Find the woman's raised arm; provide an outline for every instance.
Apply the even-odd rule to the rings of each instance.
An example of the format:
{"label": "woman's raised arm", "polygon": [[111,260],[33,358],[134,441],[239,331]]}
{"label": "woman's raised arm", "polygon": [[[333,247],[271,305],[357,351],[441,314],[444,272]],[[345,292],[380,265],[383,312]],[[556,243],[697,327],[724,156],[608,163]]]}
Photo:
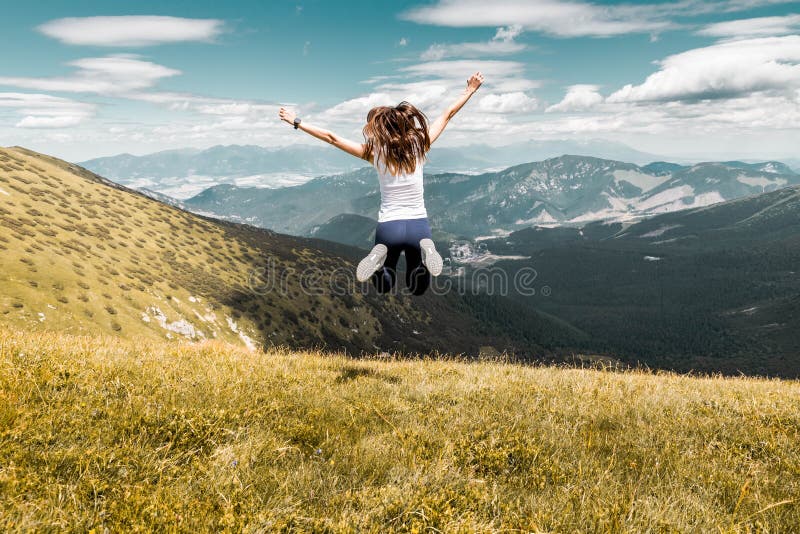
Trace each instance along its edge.
{"label": "woman's raised arm", "polygon": [[429,135],[431,145],[438,138],[448,123],[478,89],[484,80],[483,75],[478,71],[470,77],[467,82],[467,86],[461,96],[451,105],[445,110],[443,114],[432,123],[429,128]]}
{"label": "woman's raised arm", "polygon": [[[301,121],[297,128],[336,147],[360,159],[364,159],[365,144],[359,143],[343,138],[329,130],[317,127],[305,121]],[[284,121],[293,126],[296,115],[293,111],[281,107],[279,111],[279,117]]]}

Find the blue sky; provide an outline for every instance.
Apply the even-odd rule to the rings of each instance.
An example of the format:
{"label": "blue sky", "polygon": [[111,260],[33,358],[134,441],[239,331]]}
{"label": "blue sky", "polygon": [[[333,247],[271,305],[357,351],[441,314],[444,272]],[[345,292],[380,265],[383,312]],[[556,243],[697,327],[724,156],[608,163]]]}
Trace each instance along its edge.
{"label": "blue sky", "polygon": [[778,0],[728,0],[630,3],[547,0],[493,0],[486,11],[486,0],[242,2],[195,2],[45,2],[33,9],[18,2],[4,4],[0,30],[14,52],[0,55],[0,145],[21,145],[76,161],[125,151],[138,154],[171,148],[237,144],[280,145],[317,142],[276,119],[279,105],[293,106],[304,119],[358,140],[368,109],[409,99],[432,118],[457,97],[469,75],[479,69],[487,80],[440,139],[441,145],[454,146],[482,143],[501,145],[531,139],[606,139],[620,141],[645,151],[676,157],[800,157],[800,5]]}

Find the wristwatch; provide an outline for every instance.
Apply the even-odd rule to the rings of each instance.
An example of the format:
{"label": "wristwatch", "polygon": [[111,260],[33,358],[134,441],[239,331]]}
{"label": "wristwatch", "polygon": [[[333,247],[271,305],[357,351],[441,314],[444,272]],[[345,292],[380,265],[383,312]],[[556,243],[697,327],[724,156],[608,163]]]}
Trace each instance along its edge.
{"label": "wristwatch", "polygon": [[299,124],[301,123],[301,119],[299,118],[295,118],[293,122],[294,125],[294,129],[298,129]]}

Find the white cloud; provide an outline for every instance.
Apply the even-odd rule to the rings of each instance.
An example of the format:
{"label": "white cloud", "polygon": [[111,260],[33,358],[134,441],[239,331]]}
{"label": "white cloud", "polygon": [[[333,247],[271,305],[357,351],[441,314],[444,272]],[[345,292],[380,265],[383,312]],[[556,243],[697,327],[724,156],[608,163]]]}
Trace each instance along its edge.
{"label": "white cloud", "polygon": [[[520,62],[492,60],[454,60],[427,62],[401,67],[398,74],[390,76],[377,76],[366,83],[384,82],[377,85],[371,93],[344,101],[320,113],[315,117],[322,121],[329,120],[363,122],[369,110],[378,105],[395,105],[405,99],[422,110],[431,118],[441,112],[461,94],[470,75],[477,71],[484,73],[485,80],[476,98],[479,104],[472,103],[462,112],[473,124],[480,119],[490,122],[498,120],[491,118],[477,119],[482,114],[496,115],[513,111],[526,112],[534,110],[538,104],[535,98],[527,96],[524,92],[540,87],[540,82],[525,77],[525,64]],[[465,122],[461,121],[462,126],[467,127]]]}
{"label": "white cloud", "polygon": [[793,95],[759,93],[725,100],[708,100],[689,102],[624,102],[599,104],[585,114],[579,116],[557,114],[527,123],[522,129],[526,135],[545,137],[549,135],[573,136],[591,134],[634,136],[641,134],[668,137],[679,137],[683,135],[697,139],[707,136],[714,138],[721,135],[730,136],[729,141],[733,147],[738,144],[748,148],[746,143],[766,133],[783,132],[783,144],[790,144],[793,137],[786,132],[797,132],[797,126],[800,122],[800,101]]}
{"label": "white cloud", "polygon": [[[434,61],[411,65],[397,69],[412,76],[423,77],[431,77],[453,81],[463,79],[463,85],[466,86],[466,81],[474,72],[479,71],[485,76],[484,86],[492,86],[500,83],[509,78],[520,78],[524,76],[525,64],[521,62],[493,60],[453,60],[449,61]],[[539,86],[538,82],[531,81],[529,88],[535,88]]]}
{"label": "white cloud", "polygon": [[800,36],[791,36],[731,41],[691,50],[668,57],[660,62],[660,70],[650,76],[640,85],[626,85],[608,98],[608,102],[666,101],[728,98],[760,91],[784,91],[800,87]]}
{"label": "white cloud", "polygon": [[326,119],[346,119],[364,122],[367,114],[373,107],[382,106],[394,106],[403,100],[407,100],[424,111],[428,107],[438,104],[443,97],[447,89],[446,85],[426,83],[427,84],[407,84],[403,86],[397,85],[395,90],[387,91],[382,91],[346,100],[322,112],[319,117]]}
{"label": "white cloud", "polygon": [[794,0],[684,0],[660,3],[598,4],[577,0],[496,0],[487,5],[486,0],[439,0],[433,4],[415,7],[400,13],[399,18],[419,23],[456,27],[481,27],[519,24],[524,29],[561,37],[575,37],[582,36],[603,37],[634,33],[648,33],[653,34],[678,27],[673,18],[713,13],[742,11],[765,5],[789,3]]}
{"label": "white cloud", "polygon": [[511,26],[498,28],[496,34],[489,42],[469,42],[450,44],[443,44],[435,43],[422,53],[421,60],[439,60],[446,57],[476,57],[490,55],[503,55],[516,53],[526,49],[525,45],[513,40],[522,33],[522,27],[517,24]]}
{"label": "white cloud", "polygon": [[506,41],[512,41],[522,33],[522,26],[518,24],[514,24],[507,27],[502,27],[498,28],[494,37],[493,36],[493,40]]}
{"label": "white cloud", "polygon": [[625,3],[613,5],[614,11],[618,16],[634,19],[642,19],[668,21],[674,23],[672,19],[724,13],[731,13],[751,10],[758,7],[782,4],[789,4],[797,0],[679,0],[674,2],[652,3]]}
{"label": "white cloud", "polygon": [[64,98],[43,94],[21,93],[7,93],[0,93],[0,107],[21,108],[32,108],[57,110],[60,109],[76,109],[89,110],[94,109],[92,105]]}
{"label": "white cloud", "polygon": [[[501,145],[520,140],[562,138],[579,139],[600,136],[636,144],[638,139],[669,140],[660,151],[669,151],[671,146],[692,146],[686,139],[692,139],[696,147],[703,138],[726,139],[715,144],[715,149],[729,152],[735,147],[746,148],[749,154],[766,149],[786,149],[800,122],[800,85],[772,86],[775,90],[737,93],[726,90],[727,98],[698,99],[694,90],[691,98],[640,100],[617,98],[604,100],[597,85],[584,84],[570,86],[561,102],[546,109],[547,114],[535,114],[534,99],[521,91],[501,91],[489,86],[490,81],[505,84],[514,79],[537,85],[524,77],[524,66],[513,62],[496,62],[494,71],[506,78],[497,79],[489,76],[478,94],[469,102],[449,128],[443,145],[454,146],[474,143],[478,134],[485,143]],[[425,95],[432,108],[424,108],[430,118],[437,106],[447,105],[463,85],[462,69],[473,62],[442,61],[410,66],[390,80],[381,77],[373,93],[343,102],[334,108],[337,116],[323,112],[320,119],[335,119],[334,129],[354,121],[362,124],[367,110],[376,105],[394,105],[401,100],[412,94]],[[762,61],[768,65],[781,64],[781,60],[771,61],[765,58],[785,57],[780,54],[763,54],[762,45],[771,51],[769,39],[746,44],[738,43],[733,51],[722,47],[722,43],[713,46],[714,52],[702,52],[700,63],[713,79],[718,78],[705,62],[720,63],[719,54],[736,56],[743,64],[742,69],[763,73],[759,66]],[[776,136],[767,133],[784,131],[784,139],[774,145]],[[691,86],[692,76],[682,70],[677,79],[686,79]],[[476,67],[485,73],[493,62]],[[769,137],[771,145],[760,141],[760,136]],[[669,57],[661,66],[676,64]],[[580,115],[551,112],[580,111]]]}
{"label": "white cloud", "polygon": [[750,10],[758,7],[793,3],[796,0],[719,0],[715,2],[707,2],[703,0],[683,0],[688,4],[694,8],[699,13],[733,12]]}
{"label": "white cloud", "polygon": [[435,4],[412,8],[400,14],[402,19],[420,23],[459,27],[482,26],[497,26],[518,25],[525,29],[563,37],[582,36],[606,36],[637,32],[651,32],[664,30],[670,27],[670,23],[662,20],[647,19],[640,11],[633,13],[619,9],[615,6],[600,6],[585,2],[552,0],[496,0],[489,5],[483,0],[440,0]]}
{"label": "white cloud", "polygon": [[21,128],[59,128],[75,126],[82,122],[82,117],[76,116],[26,116],[14,126]]}
{"label": "white cloud", "polygon": [[359,81],[359,83],[366,84],[374,84],[385,80],[389,80],[397,78],[397,76],[389,75],[376,75],[364,80]]}
{"label": "white cloud", "polygon": [[156,84],[160,79],[180,74],[180,71],[129,56],[120,55],[76,60],[67,64],[78,69],[73,75],[62,77],[0,77],[0,84],[29,89],[48,91],[79,92],[109,95],[148,88]]}
{"label": "white cloud", "polygon": [[[178,75],[180,71],[138,59],[134,56],[111,56],[100,58],[88,58],[75,61],[69,64],[78,68],[71,76],[46,78],[0,78],[0,84],[38,90],[73,92],[95,94],[162,105],[172,111],[187,112],[233,119],[246,118],[252,121],[260,120],[265,116],[277,116],[279,105],[253,101],[206,97],[190,94],[149,90],[163,78]],[[21,93],[0,93],[0,107],[23,107],[21,103],[27,102],[37,110],[17,123],[17,127],[65,127],[77,125],[94,113],[94,106],[65,99],[43,95],[29,95]]]}
{"label": "white cloud", "polygon": [[21,128],[58,128],[77,125],[93,115],[95,109],[94,105],[73,100],[43,94],[21,93],[0,93],[0,108],[7,108],[12,109],[19,115],[24,116],[15,126]]}
{"label": "white cloud", "polygon": [[194,19],[163,16],[100,16],[81,18],[64,18],[50,21],[36,28],[42,33],[66,44],[117,47],[137,47],[188,41],[211,41],[223,31],[223,21],[214,19]]}
{"label": "white cloud", "polygon": [[525,45],[511,41],[496,41],[492,40],[487,42],[470,42],[451,44],[442,44],[436,43],[432,45],[419,56],[424,60],[439,60],[446,57],[473,57],[493,55],[506,55],[516,53],[526,49]]}
{"label": "white cloud", "polygon": [[[468,145],[475,142],[500,145],[531,139],[584,139],[592,137],[616,138],[638,146],[637,139],[677,139],[685,144],[685,139],[693,139],[696,146],[704,150],[708,139],[733,155],[737,147],[756,153],[760,150],[776,148],[759,140],[768,132],[783,132],[780,147],[787,146],[800,121],[800,95],[771,95],[760,94],[726,100],[687,102],[602,103],[580,115],[558,114],[515,113],[510,107],[503,113],[481,109],[481,99],[490,96],[477,93],[450,124],[440,143],[444,146]],[[166,146],[184,146],[191,144],[229,143],[233,137],[237,143],[287,144],[285,125],[274,119],[275,114],[264,113],[259,116],[218,116],[216,120],[192,122],[173,120],[154,130],[135,129],[154,141],[158,140]],[[376,105],[395,105],[406,95],[389,92],[383,94],[373,93],[337,105],[338,115],[328,110],[315,114],[300,112],[312,122],[354,139],[359,139],[367,110]],[[444,91],[437,99],[433,90],[430,96],[431,106],[450,104],[451,99],[448,86],[443,86]],[[296,138],[297,142],[314,145],[315,141],[306,136]],[[671,151],[671,141],[661,146],[656,152]],[[423,108],[430,119],[434,118],[433,107]],[[430,82],[418,82],[417,91]]]}
{"label": "white cloud", "polygon": [[473,114],[452,124],[444,141],[447,147],[475,143],[476,132],[480,134],[481,141],[491,145],[501,145],[531,139],[587,139],[592,138],[617,139],[639,148],[641,140],[647,139],[653,146],[649,149],[658,154],[674,153],[673,146],[689,147],[699,154],[713,147],[734,157],[743,157],[736,150],[742,150],[752,154],[767,151],[792,151],[800,117],[800,105],[784,96],[753,95],[748,97],[723,101],[718,101],[630,104],[601,104],[583,115],[550,114],[530,117],[508,115]]}
{"label": "white cloud", "polygon": [[538,106],[537,100],[528,96],[522,92],[511,92],[513,93],[495,94],[488,94],[482,97],[478,101],[478,110],[490,113],[517,113],[528,112],[536,110]]}
{"label": "white cloud", "polygon": [[595,85],[583,84],[570,86],[565,96],[559,103],[549,106],[545,112],[557,112],[580,111],[587,110],[592,108],[603,102],[603,97],[598,92],[599,87]]}
{"label": "white cloud", "polygon": [[206,97],[191,94],[156,91],[152,92],[129,93],[124,96],[129,99],[162,105],[173,111],[192,111],[207,115],[231,117],[256,117],[273,114],[277,115],[280,105],[242,100]]}
{"label": "white cloud", "polygon": [[797,33],[800,29],[800,15],[794,14],[792,15],[754,18],[720,22],[708,25],[697,32],[702,35],[717,37],[729,37],[734,38],[776,36]]}

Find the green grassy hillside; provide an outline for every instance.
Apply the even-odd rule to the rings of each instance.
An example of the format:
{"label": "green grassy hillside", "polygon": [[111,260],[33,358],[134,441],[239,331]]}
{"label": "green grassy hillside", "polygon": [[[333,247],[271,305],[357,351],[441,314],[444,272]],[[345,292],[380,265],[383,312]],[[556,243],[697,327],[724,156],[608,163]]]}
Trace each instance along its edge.
{"label": "green grassy hillside", "polygon": [[796,532],[800,530],[800,413],[800,384],[796,381],[689,376],[448,361],[354,361],[337,355],[279,350],[253,353],[215,340],[185,347],[163,342],[132,342],[113,337],[80,337],[49,333],[23,333],[0,329],[0,525],[2,532],[206,532]]}
{"label": "green grassy hillside", "polygon": [[[311,295],[301,290],[299,276],[287,279],[287,292],[272,291],[258,296],[249,287],[263,283],[257,268],[273,265],[275,272],[302,271],[311,256],[316,267],[332,269],[349,267],[347,263],[307,248],[307,243],[236,225],[222,224],[190,214],[107,181],[75,166],[22,149],[0,149],[0,248],[2,252],[0,282],[0,312],[3,322],[33,331],[45,329],[73,333],[111,333],[130,338],[222,339],[243,341],[252,345],[274,342],[328,340],[345,344],[369,346],[380,335],[380,324],[367,306],[358,307],[359,296],[350,308],[330,295]],[[329,321],[316,320],[310,310],[326,308]]]}
{"label": "green grassy hillside", "polygon": [[[54,331],[76,334],[111,334],[130,339],[170,339],[183,342],[217,339],[252,346],[288,345],[297,348],[327,347],[356,353],[437,351],[477,355],[488,345],[495,351],[507,350],[526,358],[548,357],[559,347],[569,346],[571,333],[542,315],[530,314],[526,319],[531,328],[565,334],[544,348],[521,332],[508,331],[503,324],[486,324],[476,319],[472,304],[453,293],[415,298],[402,294],[378,295],[369,284],[358,284],[354,278],[355,265],[364,251],[322,240],[287,236],[255,227],[216,220],[192,214],[111,182],[80,167],[20,148],[0,149],[0,324],[32,331]],[[503,308],[502,301],[491,305]]]}

